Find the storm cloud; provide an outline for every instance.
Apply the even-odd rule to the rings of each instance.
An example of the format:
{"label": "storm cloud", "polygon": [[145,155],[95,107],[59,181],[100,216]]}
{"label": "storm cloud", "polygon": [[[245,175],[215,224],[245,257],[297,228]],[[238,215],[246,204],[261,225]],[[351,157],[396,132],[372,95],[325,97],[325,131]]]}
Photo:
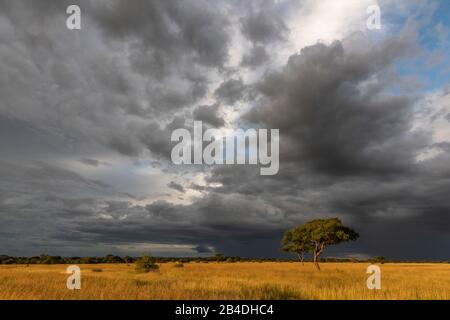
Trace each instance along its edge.
{"label": "storm cloud", "polygon": [[[284,230],[309,219],[338,216],[362,235],[359,241],[329,251],[332,256],[383,256],[396,259],[447,259],[450,246],[449,222],[450,162],[449,100],[448,83],[443,81],[429,92],[416,84],[433,77],[409,66],[433,54],[421,43],[418,24],[431,23],[407,19],[380,32],[363,29],[366,6],[349,1],[349,13],[341,23],[321,29],[314,23],[331,15],[314,1],[136,1],[18,1],[0,2],[0,238],[3,254],[31,255],[44,253],[65,255],[138,254],[149,251],[159,255],[209,255],[215,252],[246,256],[282,256],[278,244]],[[260,176],[257,165],[175,166],[170,160],[172,131],[179,128],[191,129],[195,119],[207,126],[225,130],[237,128],[275,128],[280,130],[280,170],[276,176]],[[66,6],[75,3],[81,5],[82,30],[65,29]],[[384,13],[396,9],[395,1],[382,1]],[[422,9],[416,2],[409,3],[408,12]]]}

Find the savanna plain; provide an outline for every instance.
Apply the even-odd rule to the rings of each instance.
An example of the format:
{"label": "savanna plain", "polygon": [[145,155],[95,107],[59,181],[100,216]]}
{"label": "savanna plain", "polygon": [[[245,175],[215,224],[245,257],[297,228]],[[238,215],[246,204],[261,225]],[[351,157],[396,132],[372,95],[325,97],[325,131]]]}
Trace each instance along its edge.
{"label": "savanna plain", "polygon": [[65,272],[68,265],[0,265],[0,299],[161,299],[320,299],[450,299],[450,264],[442,263],[387,263],[379,265],[381,269],[381,290],[369,290],[365,283],[370,274],[366,274],[367,263],[322,263],[320,272],[309,262],[303,266],[297,262],[276,262],[198,263],[192,262],[177,267],[175,263],[162,263],[157,271],[142,273],[135,272],[134,264],[81,264],[81,290],[67,290],[66,282],[69,275]]}

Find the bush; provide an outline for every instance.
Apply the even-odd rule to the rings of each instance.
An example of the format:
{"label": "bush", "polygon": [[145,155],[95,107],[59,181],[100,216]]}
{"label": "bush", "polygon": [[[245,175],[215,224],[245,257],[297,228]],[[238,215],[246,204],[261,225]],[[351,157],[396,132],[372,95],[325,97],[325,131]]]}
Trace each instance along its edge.
{"label": "bush", "polygon": [[102,262],[105,263],[122,263],[125,261],[119,256],[117,256],[109,254],[110,255],[108,255],[104,257]]}
{"label": "bush", "polygon": [[379,256],[375,257],[375,262],[378,263],[385,264],[383,263],[387,260],[382,256]]}
{"label": "bush", "polygon": [[146,272],[155,271],[159,269],[159,267],[156,263],[156,259],[154,257],[148,256],[143,256],[136,261],[135,268],[137,272]]}
{"label": "bush", "polygon": [[184,267],[184,264],[181,262],[176,262],[174,266],[175,267],[179,268]]}

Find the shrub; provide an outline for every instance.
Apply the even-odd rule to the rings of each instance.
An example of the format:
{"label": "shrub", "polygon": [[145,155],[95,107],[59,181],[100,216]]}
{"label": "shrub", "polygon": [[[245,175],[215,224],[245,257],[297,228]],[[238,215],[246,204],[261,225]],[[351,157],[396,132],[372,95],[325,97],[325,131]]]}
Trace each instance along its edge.
{"label": "shrub", "polygon": [[146,272],[155,271],[159,269],[159,267],[156,263],[156,259],[154,257],[148,256],[143,256],[136,261],[135,268],[137,272]]}
{"label": "shrub", "polygon": [[175,267],[179,268],[184,267],[184,264],[181,262],[176,262],[174,266]]}
{"label": "shrub", "polygon": [[108,255],[104,257],[102,262],[105,263],[122,263],[124,262],[122,258],[119,256],[117,256],[109,254],[110,255]]}
{"label": "shrub", "polygon": [[384,264],[384,263],[386,259],[382,256],[379,256],[375,257],[375,262],[378,263]]}

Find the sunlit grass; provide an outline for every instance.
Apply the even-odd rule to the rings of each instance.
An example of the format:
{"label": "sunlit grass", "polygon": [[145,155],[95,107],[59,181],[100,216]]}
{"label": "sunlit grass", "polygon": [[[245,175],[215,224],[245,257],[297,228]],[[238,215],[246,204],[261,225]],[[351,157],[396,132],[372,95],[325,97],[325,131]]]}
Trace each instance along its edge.
{"label": "sunlit grass", "polygon": [[323,263],[321,271],[317,271],[311,264],[307,263],[303,267],[300,263],[278,262],[267,262],[261,263],[243,262],[238,263],[186,263],[183,268],[177,268],[174,263],[161,263],[158,271],[146,273],[137,273],[133,264],[116,264],[80,265],[82,273],[81,282],[81,290],[67,290],[66,285],[67,275],[65,271],[68,265],[0,265],[0,299],[450,299],[450,264],[381,264],[382,290],[369,290],[366,286],[366,269],[369,264],[359,263]]}

